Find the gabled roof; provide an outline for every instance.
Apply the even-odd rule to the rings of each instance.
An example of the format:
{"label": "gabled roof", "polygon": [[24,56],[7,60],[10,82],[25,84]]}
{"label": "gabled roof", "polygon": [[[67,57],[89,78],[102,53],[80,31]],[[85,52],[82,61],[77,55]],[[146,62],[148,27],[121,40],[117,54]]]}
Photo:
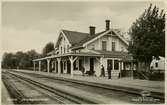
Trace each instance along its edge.
{"label": "gabled roof", "polygon": [[107,31],[103,31],[98,33],[97,33],[94,35],[90,35],[84,39],[80,41],[77,45],[78,46],[82,45],[86,42],[87,42],[92,39],[93,39],[98,36]]}
{"label": "gabled roof", "polygon": [[66,36],[70,43],[73,45],[78,43],[84,39],[90,36],[89,35],[88,33],[77,32],[75,31],[63,30],[62,31]]}
{"label": "gabled roof", "polygon": [[107,31],[103,31],[95,34],[96,35],[91,35],[88,33],[79,32],[66,30],[62,30],[63,34],[64,33],[68,40],[73,46],[73,47],[78,46],[79,46],[92,39],[105,32]]}
{"label": "gabled roof", "polygon": [[94,34],[96,35],[91,35],[88,33],[79,32],[75,31],[63,30],[61,31],[65,36],[69,42],[72,46],[71,48],[75,49],[76,48],[83,47],[84,44],[88,43],[93,40],[97,37],[100,37],[110,32],[114,35],[117,35],[121,40],[127,44],[127,41],[124,39],[119,35],[116,34],[119,34],[112,29],[108,30],[107,30]]}

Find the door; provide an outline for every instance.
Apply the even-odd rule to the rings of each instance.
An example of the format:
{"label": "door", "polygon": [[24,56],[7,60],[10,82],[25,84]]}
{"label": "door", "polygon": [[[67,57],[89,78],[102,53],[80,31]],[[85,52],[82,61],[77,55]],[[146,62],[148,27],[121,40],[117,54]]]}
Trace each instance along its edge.
{"label": "door", "polygon": [[71,65],[69,59],[67,62],[67,73],[70,74],[71,72]]}
{"label": "door", "polygon": [[63,62],[62,61],[60,62],[61,68],[61,73],[63,73]]}
{"label": "door", "polygon": [[92,58],[90,58],[90,71],[94,71],[94,59]]}
{"label": "door", "polygon": [[113,68],[112,64],[113,66],[113,60],[107,60],[107,69],[109,66],[110,65],[111,70],[113,70],[112,66]]}
{"label": "door", "polygon": [[58,62],[56,60],[56,73],[58,73]]}
{"label": "door", "polygon": [[82,66],[82,61],[83,60],[79,59],[79,70],[82,70],[83,64]]}
{"label": "door", "polygon": [[119,60],[114,60],[114,70],[119,70]]}

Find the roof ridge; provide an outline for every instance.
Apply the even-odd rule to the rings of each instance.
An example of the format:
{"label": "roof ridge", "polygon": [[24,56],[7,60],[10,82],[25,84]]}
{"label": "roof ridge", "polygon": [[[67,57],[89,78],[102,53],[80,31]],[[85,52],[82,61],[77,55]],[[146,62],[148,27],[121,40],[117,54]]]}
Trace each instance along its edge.
{"label": "roof ridge", "polygon": [[66,31],[79,33],[84,34],[90,34],[88,33],[82,32],[70,30],[62,29],[62,31]]}
{"label": "roof ridge", "polygon": [[90,35],[79,42],[80,43],[85,41],[90,39],[88,38],[92,38],[96,36],[97,36],[102,33],[106,31],[102,31],[100,32],[99,32],[94,35]]}

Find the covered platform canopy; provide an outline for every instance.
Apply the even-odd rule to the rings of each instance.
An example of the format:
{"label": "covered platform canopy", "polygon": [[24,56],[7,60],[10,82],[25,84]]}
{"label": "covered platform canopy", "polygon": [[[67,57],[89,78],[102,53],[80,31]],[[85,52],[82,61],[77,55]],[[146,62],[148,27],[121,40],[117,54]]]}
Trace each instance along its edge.
{"label": "covered platform canopy", "polygon": [[50,61],[53,60],[55,61],[55,71],[57,66],[58,66],[58,74],[60,74],[61,66],[61,60],[62,62],[63,58],[66,58],[70,61],[71,75],[73,75],[73,71],[74,69],[73,65],[74,61],[75,61],[79,58],[77,57],[95,57],[97,59],[100,57],[104,56],[103,55],[90,52],[81,52],[77,53],[78,52],[74,53],[70,53],[62,54],[53,55],[41,58],[35,59],[33,60],[34,66],[34,72],[36,67],[36,62],[38,62],[38,66],[39,66],[38,68],[40,72],[41,70],[41,61],[42,61],[46,60],[47,62],[47,72],[51,71],[50,70]]}
{"label": "covered platform canopy", "polygon": [[70,53],[62,54],[54,55],[42,58],[35,59],[32,61],[38,61],[45,60],[49,59],[62,57],[69,56],[88,56],[97,57],[104,56],[100,54],[97,54],[90,52],[88,53]]}

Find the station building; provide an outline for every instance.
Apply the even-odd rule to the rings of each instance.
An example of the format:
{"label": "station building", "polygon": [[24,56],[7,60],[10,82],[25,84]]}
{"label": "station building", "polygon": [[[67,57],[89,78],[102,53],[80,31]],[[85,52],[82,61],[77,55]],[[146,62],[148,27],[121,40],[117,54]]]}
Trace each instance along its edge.
{"label": "station building", "polygon": [[110,26],[110,20],[105,20],[106,26],[104,31],[96,33],[96,27],[92,26],[89,27],[89,33],[78,32],[74,31],[66,30],[61,30],[59,34],[58,38],[55,44],[55,50],[49,53],[47,57],[36,59],[33,60],[34,64],[34,70],[37,68],[40,72],[41,70],[41,62],[46,62],[47,68],[46,67],[47,72],[51,72],[51,71],[55,72],[59,74],[72,74],[70,75],[78,74],[82,74],[82,70],[84,67],[85,73],[89,71],[93,75],[100,76],[101,72],[101,65],[105,66],[104,67],[106,77],[108,75],[107,70],[108,64],[112,65],[111,69],[112,69],[111,75],[117,78],[120,76],[120,72],[123,70],[131,70],[132,68],[131,62],[133,61],[132,57],[129,55],[127,50],[129,42],[115,29],[111,29]]}

